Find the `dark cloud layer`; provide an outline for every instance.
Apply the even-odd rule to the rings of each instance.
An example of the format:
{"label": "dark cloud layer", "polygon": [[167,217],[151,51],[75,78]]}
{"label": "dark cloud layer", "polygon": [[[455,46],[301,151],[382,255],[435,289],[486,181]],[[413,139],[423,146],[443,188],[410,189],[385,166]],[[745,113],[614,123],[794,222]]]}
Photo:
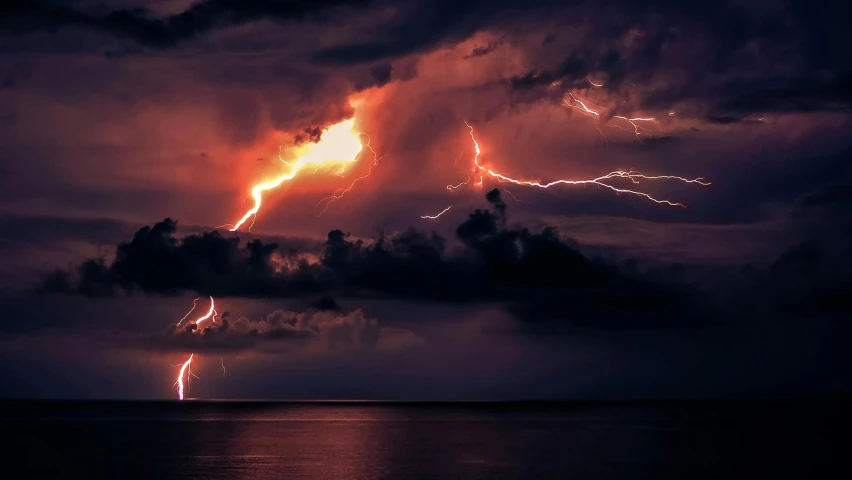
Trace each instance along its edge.
{"label": "dark cloud layer", "polygon": [[[330,232],[318,262],[311,263],[295,251],[285,252],[276,244],[253,240],[241,245],[239,237],[226,238],[214,232],[175,238],[176,223],[170,219],[138,230],[131,241],[119,243],[112,263],[102,258],[86,260],[74,272],[57,269],[45,278],[40,290],[97,296],[114,295],[122,291],[172,295],[190,291],[217,296],[287,297],[315,294],[339,294],[364,297],[424,299],[455,302],[488,301],[508,304],[520,318],[548,320],[561,317],[569,310],[576,313],[585,309],[616,311],[641,309],[661,315],[693,296],[685,287],[670,287],[626,274],[613,264],[587,258],[569,241],[562,239],[552,227],[538,232],[505,226],[506,206],[496,188],[486,196],[496,211],[476,210],[456,229],[457,245],[451,246],[446,238],[411,229],[396,235],[380,237],[370,242],[352,239],[339,229]],[[334,304],[326,302],[325,309],[335,309]]]}
{"label": "dark cloud layer", "polygon": [[[849,256],[823,249],[818,243],[808,242],[785,251],[767,270],[750,267],[727,277],[722,303],[689,278],[702,276],[700,272],[689,274],[678,264],[642,273],[631,261],[623,264],[588,257],[580,252],[579,246],[548,227],[536,232],[523,228],[506,226],[506,207],[497,188],[485,195],[495,211],[476,209],[455,229],[455,241],[413,229],[394,235],[383,235],[371,241],[355,240],[340,230],[331,231],[315,262],[307,259],[315,252],[285,251],[276,244],[253,240],[243,245],[238,237],[225,238],[216,231],[175,238],[176,223],[170,219],[138,230],[131,241],[119,243],[112,263],[102,258],[86,260],[74,271],[57,269],[43,279],[40,291],[79,294],[95,297],[137,292],[172,295],[190,291],[213,296],[282,297],[337,295],[353,298],[417,299],[446,302],[487,302],[502,306],[529,328],[549,330],[570,325],[597,328],[668,328],[691,327],[758,312],[773,315],[791,313],[834,314],[850,310],[844,298],[852,293]],[[342,311],[332,299],[324,297],[310,307],[331,312]],[[728,311],[724,304],[736,297],[744,303]]]}
{"label": "dark cloud layer", "polygon": [[166,18],[153,18],[141,9],[124,9],[111,11],[102,15],[77,10],[65,6],[60,2],[22,0],[5,3],[0,12],[0,28],[19,34],[43,30],[52,31],[67,27],[76,27],[107,33],[123,39],[131,40],[150,48],[170,48],[185,40],[197,37],[213,30],[267,19],[283,22],[326,18],[329,11],[344,6],[366,6],[370,0],[327,0],[321,1],[299,0],[280,1],[270,0],[201,0],[184,11]]}

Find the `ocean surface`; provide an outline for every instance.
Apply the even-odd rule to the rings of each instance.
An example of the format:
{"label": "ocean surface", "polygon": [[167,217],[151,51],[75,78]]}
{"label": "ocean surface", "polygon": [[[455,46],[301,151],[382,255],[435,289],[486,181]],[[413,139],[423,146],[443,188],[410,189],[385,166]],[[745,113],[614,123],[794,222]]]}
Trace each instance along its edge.
{"label": "ocean surface", "polygon": [[74,401],[0,401],[0,430],[3,436],[4,478],[157,479],[179,478],[302,479],[524,479],[720,478],[850,478],[849,402],[770,401],[766,402],[498,403],[264,402],[205,401],[164,402]]}

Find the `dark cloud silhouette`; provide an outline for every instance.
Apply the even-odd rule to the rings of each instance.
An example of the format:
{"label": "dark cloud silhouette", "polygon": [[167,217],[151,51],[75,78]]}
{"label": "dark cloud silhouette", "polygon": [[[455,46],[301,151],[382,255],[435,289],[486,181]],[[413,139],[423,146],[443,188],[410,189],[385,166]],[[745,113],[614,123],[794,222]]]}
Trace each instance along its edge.
{"label": "dark cloud silhouette", "polygon": [[266,19],[283,22],[304,20],[309,18],[315,21],[328,18],[332,10],[342,7],[363,7],[369,4],[369,0],[325,0],[320,2],[307,0],[276,1],[272,0],[200,0],[183,12],[164,18],[152,18],[143,9],[118,9],[103,15],[85,12],[53,2],[36,0],[6,2],[0,11],[0,29],[19,34],[41,31],[53,31],[67,27],[85,28],[110,34],[120,38],[134,41],[146,47],[160,49],[174,47],[182,41],[199,36],[213,30]]}
{"label": "dark cloud silhouette", "polygon": [[[506,206],[496,188],[485,196],[497,211],[477,210],[456,228],[457,245],[433,233],[429,234],[412,229],[393,236],[381,235],[373,241],[355,240],[339,229],[330,232],[318,262],[311,263],[297,251],[284,252],[277,244],[253,240],[243,245],[238,237],[224,238],[217,231],[175,238],[176,222],[170,219],[138,230],[131,241],[118,244],[113,262],[101,258],[86,260],[73,271],[58,269],[46,276],[39,287],[42,292],[60,292],[96,296],[115,295],[122,291],[172,295],[190,291],[216,296],[297,297],[327,294],[342,294],[350,297],[405,298],[445,301],[487,301],[513,305],[512,311],[525,314],[532,311],[530,304],[560,303],[571,297],[574,313],[586,307],[597,308],[605,303],[608,310],[634,309],[638,301],[636,291],[655,292],[654,283],[640,278],[631,278],[613,265],[583,256],[571,241],[561,239],[554,229],[546,228],[539,232],[505,226]],[[656,303],[646,305],[648,309],[692,295],[685,289],[668,288],[655,293]],[[340,311],[333,301],[323,300],[317,306],[326,311]],[[555,311],[547,318],[558,317]]]}
{"label": "dark cloud silhouette", "polygon": [[[831,26],[843,31],[836,18],[848,18],[851,6],[838,2],[816,9],[802,1],[746,8],[738,2],[726,1],[690,5],[667,0],[633,2],[610,0],[605,8],[579,1],[531,0],[526,2],[471,0],[439,0],[396,3],[394,17],[367,31],[352,31],[336,44],[308,53],[317,62],[334,66],[365,65],[369,70],[353,81],[357,91],[391,82],[392,60],[467,39],[477,32],[491,31],[502,35],[484,47],[476,47],[466,58],[487,55],[510,38],[519,47],[537,51],[531,71],[503,79],[513,93],[528,102],[552,97],[556,94],[588,86],[588,75],[603,79],[603,89],[623,99],[608,115],[643,109],[667,109],[679,103],[690,103],[697,117],[718,123],[739,122],[755,112],[849,112],[852,108],[852,89],[850,85],[852,56]],[[303,1],[239,0],[201,0],[180,13],[157,19],[140,10],[119,9],[103,14],[90,13],[52,2],[10,2],[0,13],[0,30],[15,34],[74,27],[103,32],[154,50],[176,48],[184,41],[221,28],[263,20],[283,22],[310,21],[319,24],[348,14],[370,16],[387,6],[386,2],[362,0]],[[583,35],[567,40],[550,31],[543,42],[537,27],[543,22],[579,28]],[[112,58],[139,51],[138,46],[124,45],[122,51],[107,53]]]}
{"label": "dark cloud silhouette", "polygon": [[470,54],[469,54],[464,57],[465,60],[473,58],[480,57],[487,55],[501,46],[505,40],[506,36],[502,36],[496,40],[490,42],[484,46],[478,46],[474,47]]}
{"label": "dark cloud silhouette", "polygon": [[849,300],[852,296],[852,259],[848,251],[834,252],[814,241],[807,241],[785,251],[770,267],[770,287],[773,299],[777,299],[773,307],[780,313],[793,311],[800,314],[814,315],[844,313],[852,312],[852,304]]}
{"label": "dark cloud silhouette", "polygon": [[310,142],[311,143],[316,143],[320,141],[322,134],[322,128],[318,127],[306,127],[303,131],[303,133],[295,135],[294,140],[294,144],[299,145]]}
{"label": "dark cloud silhouette", "polygon": [[[592,27],[578,40],[573,39],[567,56],[544,55],[535,69],[509,79],[510,90],[526,101],[548,98],[575,89],[592,87],[588,80],[591,75],[603,83],[603,90],[623,100],[614,110],[622,114],[632,110],[662,110],[685,102],[697,115],[715,123],[732,123],[742,121],[755,112],[797,113],[802,112],[849,112],[852,108],[852,90],[850,86],[850,53],[838,48],[836,33],[825,25],[835,22],[826,17],[849,15],[849,5],[829,4],[819,15],[802,2],[795,1],[775,8],[745,8],[733,2],[718,2],[690,5],[662,2],[635,2],[629,5],[612,2],[619,15],[613,18],[607,9],[580,9],[585,15],[575,15]],[[550,44],[560,41],[557,36],[549,36]]]}

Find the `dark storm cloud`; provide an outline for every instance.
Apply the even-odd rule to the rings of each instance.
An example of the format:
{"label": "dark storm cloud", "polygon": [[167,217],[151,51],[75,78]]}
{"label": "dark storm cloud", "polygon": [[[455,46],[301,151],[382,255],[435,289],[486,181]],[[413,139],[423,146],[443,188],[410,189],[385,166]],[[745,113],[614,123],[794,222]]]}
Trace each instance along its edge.
{"label": "dark storm cloud", "polygon": [[621,98],[631,96],[632,100],[614,108],[621,112],[640,109],[666,109],[683,102],[693,103],[694,115],[718,123],[740,122],[756,111],[790,113],[823,111],[847,113],[852,110],[852,90],[850,80],[852,56],[836,42],[836,33],[824,23],[829,15],[848,17],[849,6],[838,3],[824,8],[833,14],[804,14],[804,10],[815,10],[799,2],[767,8],[748,8],[732,2],[714,2],[688,5],[665,2],[641,2],[628,6],[613,7],[620,14],[614,17],[608,9],[580,10],[589,30],[578,40],[573,42],[564,57],[543,56],[536,68],[510,79],[511,91],[528,101],[554,96],[553,83],[559,82],[558,94],[576,88],[592,88],[587,79],[591,74],[603,82],[603,89]]}
{"label": "dark storm cloud", "polygon": [[484,46],[478,46],[474,47],[470,54],[466,55],[464,58],[465,60],[473,58],[480,57],[487,55],[495,50],[501,46],[505,40],[505,35],[496,40],[490,42]]}
{"label": "dark storm cloud", "polygon": [[[497,212],[476,209],[456,230],[458,245],[451,248],[445,238],[411,229],[393,236],[382,235],[373,241],[353,240],[341,230],[331,231],[317,262],[310,262],[297,251],[284,251],[276,244],[254,240],[242,245],[238,237],[225,238],[215,231],[175,238],[176,223],[169,219],[138,231],[131,241],[119,243],[113,262],[100,258],[86,260],[73,271],[57,270],[46,276],[39,289],[45,292],[61,292],[95,296],[111,296],[123,291],[170,295],[190,291],[212,296],[291,297],[339,293],[351,297],[402,298],[457,302],[488,301],[506,305],[521,318],[543,320],[563,318],[569,310],[557,308],[569,304],[571,318],[584,310],[605,308],[609,313],[641,307],[662,314],[694,295],[688,288],[661,285],[626,273],[613,264],[587,258],[570,241],[561,239],[551,227],[538,232],[505,226],[506,205],[496,189],[486,196]],[[653,291],[653,302],[638,297]],[[334,304],[326,302],[325,309],[335,310]],[[609,320],[608,326],[618,326],[620,322]],[[534,303],[545,307],[533,310]],[[622,326],[631,326],[633,319]]]}
{"label": "dark storm cloud", "polygon": [[[570,89],[588,87],[587,77],[592,74],[604,81],[603,88],[621,100],[605,116],[641,109],[662,110],[682,103],[693,104],[682,113],[717,123],[737,123],[757,112],[849,112],[852,108],[850,69],[852,55],[837,32],[845,29],[836,19],[849,17],[852,7],[841,1],[816,8],[807,2],[749,5],[734,1],[689,3],[665,0],[634,2],[615,0],[599,3],[546,0],[514,1],[454,0],[394,2],[347,0],[322,1],[208,0],[197,2],[184,11],[164,18],[154,18],[139,10],[117,10],[103,14],[86,13],[54,2],[14,2],[3,8],[0,28],[15,34],[73,26],[106,33],[154,49],[178,48],[182,41],[225,27],[267,19],[281,22],[310,20],[318,24],[329,18],[370,19],[392,7],[395,14],[378,25],[348,30],[345,36],[335,35],[336,43],[308,52],[318,63],[340,66],[363,64],[371,69],[352,81],[358,90],[386,84],[392,80],[390,61],[464,40],[485,30],[502,36],[485,46],[475,47],[466,59],[484,56],[506,42],[527,51],[534,69],[499,80],[525,102],[553,97]],[[560,82],[558,90],[551,89],[553,82]]]}
{"label": "dark storm cloud", "polygon": [[185,40],[197,37],[213,30],[267,19],[282,22],[327,18],[331,11],[340,7],[365,7],[370,0],[326,0],[322,1],[300,0],[277,1],[273,0],[203,0],[195,3],[183,12],[164,18],[152,18],[142,9],[119,9],[102,15],[76,10],[58,2],[22,0],[5,3],[0,12],[0,28],[15,34],[21,34],[39,31],[53,31],[67,27],[76,27],[107,33],[123,39],[131,40],[150,48],[171,48]]}

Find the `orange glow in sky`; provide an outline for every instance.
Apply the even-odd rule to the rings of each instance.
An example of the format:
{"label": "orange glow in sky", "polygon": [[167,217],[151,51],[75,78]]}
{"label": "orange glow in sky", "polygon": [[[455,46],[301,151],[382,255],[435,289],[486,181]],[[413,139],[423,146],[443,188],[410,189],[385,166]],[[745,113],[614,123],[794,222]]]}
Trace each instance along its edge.
{"label": "orange glow in sky", "polygon": [[256,184],[251,191],[254,202],[254,206],[247,211],[229,230],[235,232],[251,218],[250,230],[262,205],[264,192],[277,188],[283,183],[292,180],[303,170],[307,167],[312,167],[316,170],[332,170],[339,174],[349,169],[360,157],[363,146],[361,142],[361,134],[354,129],[355,118],[352,118],[331,126],[323,130],[320,141],[316,143],[310,143],[296,147],[296,160],[291,162],[280,160],[286,167],[286,172],[273,179]]}

